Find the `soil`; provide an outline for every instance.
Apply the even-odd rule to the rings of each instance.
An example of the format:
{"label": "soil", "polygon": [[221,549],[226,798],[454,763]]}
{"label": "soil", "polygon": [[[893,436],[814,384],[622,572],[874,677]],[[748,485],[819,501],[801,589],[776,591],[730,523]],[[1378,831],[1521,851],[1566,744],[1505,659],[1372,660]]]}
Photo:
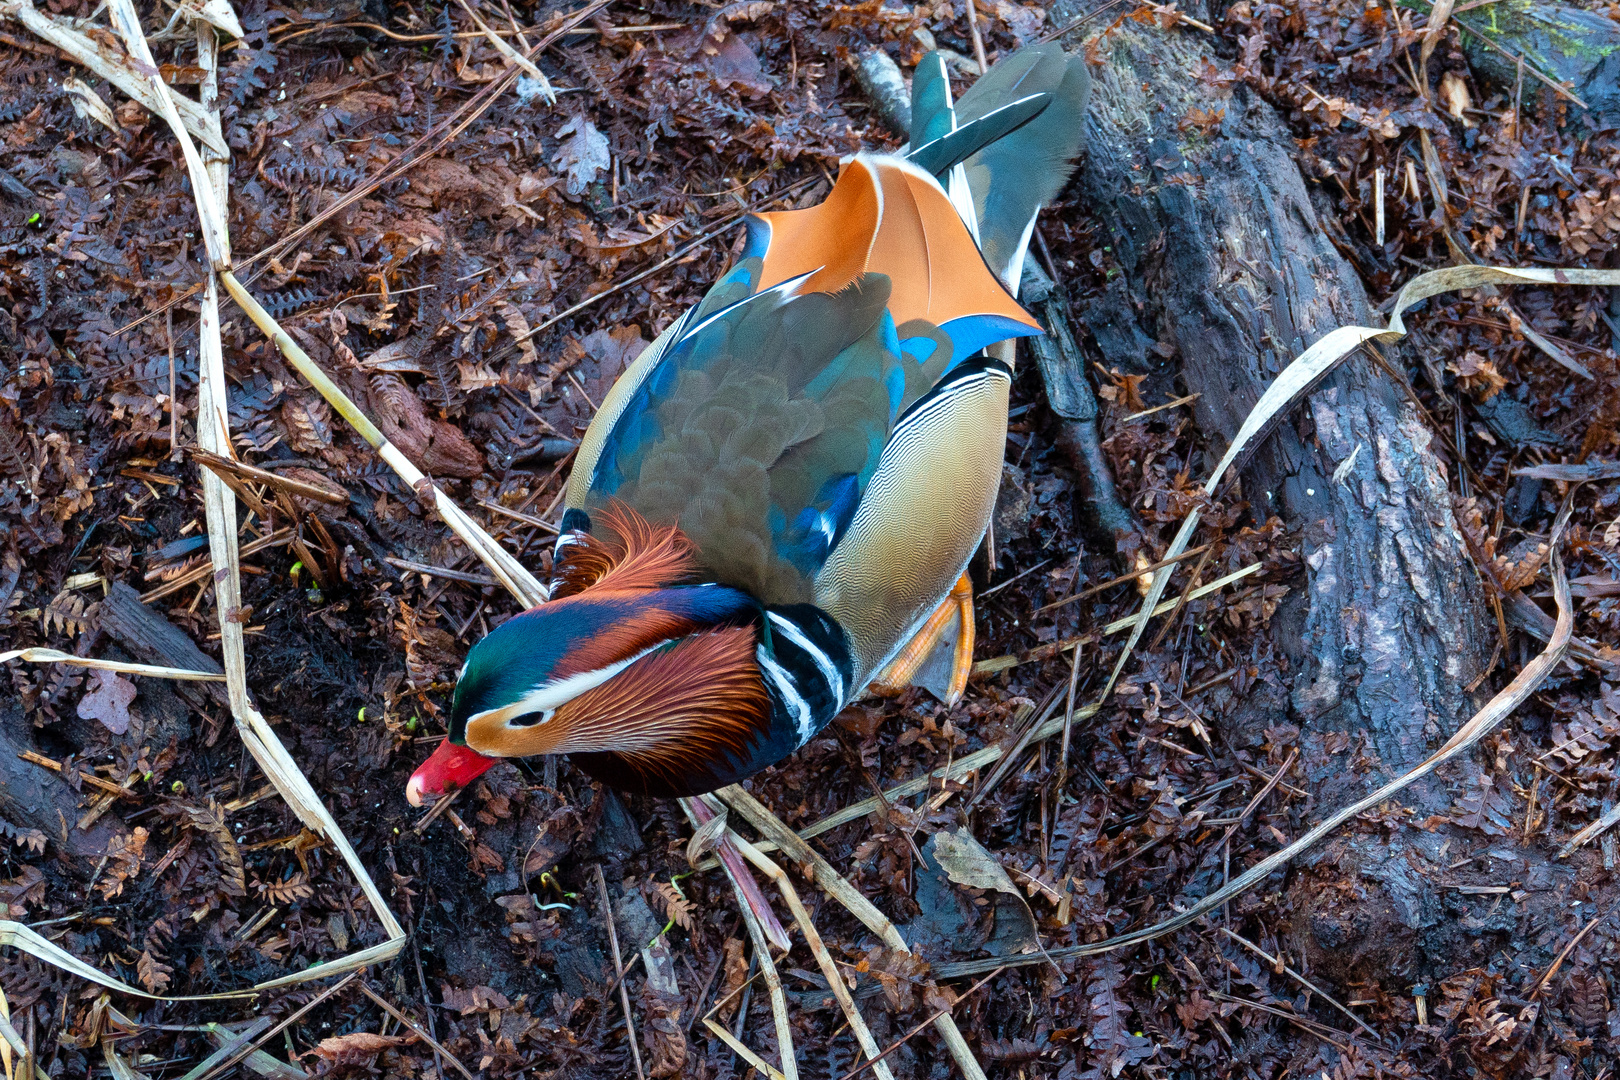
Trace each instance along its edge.
{"label": "soil", "polygon": [[[1575,489],[1565,550],[1580,645],[1495,736],[1199,924],[1133,949],[1078,959],[1062,950],[1160,922],[1425,755],[1541,650],[1552,610],[1546,540],[1570,481],[1517,475],[1534,464],[1613,463],[1620,422],[1620,300],[1597,288],[1481,290],[1429,300],[1404,347],[1356,360],[1308,400],[1213,502],[1197,491],[1266,380],[1333,325],[1365,321],[1415,273],[1457,263],[1607,267],[1620,231],[1620,139],[1607,120],[1530,77],[1511,82],[1450,24],[1425,55],[1428,8],[1328,0],[1173,7],[977,0],[977,31],[991,60],[1052,33],[1091,60],[1099,89],[1087,163],[1039,223],[1033,253],[1073,341],[1019,366],[994,543],[975,563],[980,675],[952,710],[922,690],[857,704],[800,753],[745,785],[794,829],[1019,733],[1042,703],[1095,699],[1124,639],[1097,632],[1141,601],[1134,572],[1160,558],[1189,507],[1205,514],[1174,591],[1258,564],[1258,572],[1151,625],[1102,711],[1075,726],[1066,763],[1054,738],[1025,748],[992,788],[990,769],[905,797],[815,837],[811,844],[898,925],[917,957],[896,953],[803,877],[797,887],[897,1078],[956,1074],[929,1017],[947,1005],[989,1077],[1605,1077],[1620,1053],[1614,833],[1562,850],[1617,802],[1620,486],[1612,470]],[[436,154],[366,191],[381,172],[507,70],[463,5],[248,3],[219,69],[234,248],[252,292],[411,458],[542,578],[572,447],[623,367],[723,272],[741,240],[741,213],[816,203],[847,153],[899,145],[855,69],[875,49],[908,74],[931,45],[952,51],[958,93],[976,48],[963,2],[609,2],[537,56],[557,103],[520,82]],[[47,1076],[184,1076],[217,1048],[203,1024],[262,1033],[314,1002],[240,1067],[265,1075],[732,1077],[751,1068],[702,1022],[708,1017],[776,1063],[772,1009],[725,876],[687,861],[691,828],[675,803],[619,796],[557,760],[501,764],[428,823],[403,800],[406,777],[443,737],[448,695],[467,648],[517,604],[232,306],[223,315],[232,441],[241,461],[338,494],[331,503],[246,481],[263,510],[239,509],[250,690],[410,934],[404,950],[363,979],[437,1046],[350,984],[310,981],[245,999],[158,1002],[102,991],[15,948],[0,949],[1,1012]],[[168,127],[13,20],[0,23],[0,646],[218,671],[220,652],[195,448],[201,243],[185,168]],[[333,848],[304,829],[242,747],[222,688],[12,660],[0,714],[0,912],[113,977],[170,996],[233,992],[381,943],[387,934]],[[841,1078],[860,1068],[859,1050],[799,935],[781,968],[800,1075]],[[961,828],[994,856],[1024,896],[955,885],[937,859],[936,834]],[[534,40],[580,3],[485,2],[479,18]],[[1207,280],[1212,242],[1271,224],[1292,237]],[[180,93],[197,90],[194,34],[153,43]],[[598,885],[612,902],[639,1059],[634,1059]],[[64,19],[107,23],[89,0],[49,0],[40,10]],[[1343,492],[1336,470],[1358,442],[1366,484]],[[1372,634],[1346,612],[1386,613]],[[149,37],[172,11],[142,8]]]}

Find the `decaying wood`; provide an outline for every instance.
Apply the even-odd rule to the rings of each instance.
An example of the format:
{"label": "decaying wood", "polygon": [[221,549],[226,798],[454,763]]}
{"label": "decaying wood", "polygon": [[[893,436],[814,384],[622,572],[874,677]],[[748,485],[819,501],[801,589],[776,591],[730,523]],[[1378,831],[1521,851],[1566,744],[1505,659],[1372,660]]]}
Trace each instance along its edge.
{"label": "decaying wood", "polygon": [[[1214,90],[1197,79],[1209,57],[1204,37],[1126,25],[1109,34],[1095,76],[1086,165],[1078,181],[1085,202],[1094,207],[1120,272],[1084,317],[1106,366],[1154,376],[1170,391],[1161,357],[1174,356],[1200,428],[1216,448],[1232,438],[1268,383],[1295,356],[1334,327],[1375,323],[1362,284],[1322,231],[1294,157],[1295,141],[1271,107],[1242,86]],[[1224,734],[1231,744],[1256,742],[1267,727],[1287,722],[1300,726],[1304,760],[1323,810],[1343,804],[1426,758],[1479,704],[1464,690],[1482,670],[1493,636],[1451,507],[1445,472],[1429,448],[1430,434],[1397,388],[1364,356],[1357,356],[1324,381],[1248,462],[1230,499],[1244,499],[1257,522],[1278,514],[1297,534],[1304,575],[1277,615],[1278,640],[1288,662],[1284,695],[1259,682]],[[1440,923],[1441,836],[1411,828],[1386,836],[1356,832],[1331,844],[1295,878],[1302,942],[1334,974],[1404,978],[1422,951],[1446,953],[1462,946]],[[1443,782],[1428,782],[1407,792],[1415,816],[1444,813],[1452,799]],[[1316,873],[1364,879],[1356,898],[1310,888]],[[1206,136],[1187,117],[1194,108],[1222,117]],[[1341,483],[1330,479],[1355,454]]]}
{"label": "decaying wood", "polygon": [[1085,372],[1085,357],[1075,342],[1069,305],[1062,291],[1032,259],[1026,259],[1020,297],[1047,330],[1044,336],[1030,339],[1029,348],[1040,370],[1049,406],[1058,418],[1057,441],[1069,457],[1075,473],[1075,517],[1088,535],[1103,545],[1115,545],[1125,534],[1140,533],[1142,525],[1116,494],[1111,467],[1103,454],[1097,425],[1098,404]]}

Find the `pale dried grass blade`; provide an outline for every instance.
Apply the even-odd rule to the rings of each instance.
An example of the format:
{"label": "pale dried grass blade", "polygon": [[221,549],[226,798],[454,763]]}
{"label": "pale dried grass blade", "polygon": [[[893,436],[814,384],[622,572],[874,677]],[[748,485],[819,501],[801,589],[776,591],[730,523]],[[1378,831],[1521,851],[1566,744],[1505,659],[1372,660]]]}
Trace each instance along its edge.
{"label": "pale dried grass blade", "polygon": [[721,1025],[706,1017],[702,1021],[710,1031],[756,1070],[771,1080],[786,1080],[783,1074],[735,1037]]}
{"label": "pale dried grass blade", "polygon": [[[744,857],[776,883],[819,966],[873,1070],[881,1080],[893,1080],[893,1075],[849,992],[842,975],[819,935],[810,916],[785,872],[756,847],[738,835],[728,831],[728,838]],[[716,817],[710,821],[724,821],[724,817]]]}
{"label": "pale dried grass blade", "polygon": [[1562,859],[1603,833],[1620,821],[1620,806],[1616,806],[1604,814],[1597,820],[1584,827],[1572,837],[1559,851],[1556,857]]}
{"label": "pale dried grass blade", "polygon": [[[205,243],[212,265],[217,268],[229,266],[230,248],[224,213],[219,200],[202,197],[202,193],[213,191],[214,186],[176,106],[175,98],[164,81],[139,23],[139,17],[132,0],[107,0],[108,11],[114,27],[130,53],[130,60],[139,67],[151,86],[157,111],[169,124],[179,143],[187,165]],[[205,127],[218,130],[217,116],[210,124],[207,112],[198,107]],[[228,148],[221,151],[228,157]]]}
{"label": "pale dried grass blade", "polygon": [[165,997],[148,993],[105,974],[64,950],[22,923],[9,920],[0,920],[0,947],[9,946],[14,947],[34,957],[86,980],[116,991],[151,1000],[172,1001],[217,1000],[255,996],[257,989],[184,997]]}
{"label": "pale dried grass blade", "polygon": [[[720,848],[722,853],[721,864],[739,899],[740,913],[749,932],[761,973],[767,985],[776,1031],[781,1070],[770,1070],[788,1080],[799,1080],[784,990],[771,953],[773,942],[766,932],[755,907],[748,902],[744,894],[743,878],[752,881],[734,846],[723,842]],[[709,801],[713,795],[678,800],[694,828],[700,828],[708,815],[717,812]],[[737,866],[724,856],[728,850],[737,856]]]}
{"label": "pale dried grass blade", "polygon": [[[889,948],[906,953],[911,951],[899,931],[888,918],[834,869],[830,863],[783,823],[761,802],[740,786],[732,784],[715,793],[800,866],[817,886],[881,938]],[[942,1012],[931,1021],[966,1080],[988,1080],[950,1013]]]}
{"label": "pale dried grass blade", "polygon": [[37,647],[0,653],[0,663],[18,659],[34,663],[60,663],[126,674],[189,681],[224,681],[226,677],[221,674],[162,666],[120,662],[72,655],[53,649]]}
{"label": "pale dried grass blade", "polygon": [[[1467,265],[1426,272],[1409,281],[1396,295],[1387,328],[1381,330],[1362,326],[1339,327],[1323,336],[1282,371],[1257,402],[1204,487],[1206,495],[1213,497],[1228,469],[1245,453],[1251,451],[1297,399],[1310,392],[1359,346],[1370,341],[1393,342],[1407,335],[1403,314],[1418,302],[1443,293],[1486,286],[1522,284],[1620,286],[1620,270],[1558,269],[1516,269]],[[1156,574],[1127,641],[1098,700],[1106,701],[1167,588],[1173,567],[1165,567]],[[1202,516],[1196,508],[1184,520],[1164,558],[1173,559],[1187,548]]]}
{"label": "pale dried grass blade", "polygon": [[[126,57],[59,20],[36,9],[30,0],[0,0],[0,15],[13,18],[38,37],[68,54],[72,59],[108,82],[153,113],[161,113],[157,95],[146,77],[134,70]],[[175,104],[189,132],[218,153],[229,154],[229,148],[222,138],[208,135],[202,109],[194,102],[179,96]]]}
{"label": "pale dried grass blade", "polygon": [[[239,559],[236,540],[234,495],[212,472],[202,472],[211,557],[216,570],[215,595],[219,615],[227,692],[243,743],[301,821],[334,845],[356,878],[389,938],[378,946],[263,984],[273,986],[306,981],[388,959],[400,951],[406,936],[358,856],[297,765],[247,696],[243,626],[232,618],[240,610]],[[113,20],[136,63],[144,65],[158,111],[180,141],[212,263],[202,308],[200,335],[199,439],[204,448],[227,457],[232,455],[223,389],[225,381],[218,311],[218,286],[214,267],[229,262],[229,243],[224,224],[227,197],[223,162],[203,163],[191,141],[173,95],[160,77],[131,0],[109,0]],[[0,923],[0,944],[13,944],[37,957],[111,989],[158,999],[97,971],[18,923]],[[218,130],[218,112],[199,109],[203,130]],[[199,60],[217,63],[217,48],[200,47]],[[196,1000],[240,997],[255,990],[199,996]],[[209,72],[204,91],[217,86],[217,71]]]}
{"label": "pale dried grass blade", "polygon": [[[227,291],[260,330],[320,394],[414,491],[426,477],[397,447],[393,445],[348,396],[320,368],[229,271],[222,276]],[[441,490],[433,486],[435,509],[443,520],[509,591],[527,608],[544,603],[548,595],[544,585]]]}
{"label": "pale dried grass blade", "polygon": [[[1573,508],[1572,491],[1565,501],[1552,530],[1549,572],[1559,616],[1547,647],[1448,740],[1425,761],[1366,796],[1333,813],[1289,845],[1262,860],[1218,890],[1174,916],[1141,930],[1058,951],[1065,957],[1089,956],[1149,942],[1189,925],[1262,882],[1361,813],[1374,808],[1468,750],[1496,728],[1554,672],[1567,653],[1572,636],[1573,618],[1569,587],[1560,552],[1562,536]],[[1010,966],[1031,962],[1023,956],[997,958],[995,962]]]}
{"label": "pale dried grass blade", "polygon": [[463,8],[486,38],[509,63],[518,67],[539,85],[539,93],[546,101],[547,105],[556,105],[556,94],[547,77],[529,58],[518,52],[500,36],[488,27],[467,0],[458,0],[459,5]]}
{"label": "pale dried grass blade", "polygon": [[1428,61],[1441,40],[1454,8],[1455,0],[1433,0],[1420,51],[1420,69],[1426,85]]}

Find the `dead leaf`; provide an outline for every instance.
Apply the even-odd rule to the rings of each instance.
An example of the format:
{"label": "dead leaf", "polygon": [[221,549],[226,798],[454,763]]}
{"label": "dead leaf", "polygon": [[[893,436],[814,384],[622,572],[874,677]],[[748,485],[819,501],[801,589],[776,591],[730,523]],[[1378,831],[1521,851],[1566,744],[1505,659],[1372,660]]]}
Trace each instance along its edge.
{"label": "dead leaf", "polygon": [[129,836],[113,837],[109,842],[107,858],[108,862],[103,879],[97,887],[105,899],[112,899],[120,894],[126,881],[139,874],[145,846],[149,837],[149,831],[143,827],[136,827]]}
{"label": "dead leaf", "polygon": [[709,75],[718,86],[735,88],[751,99],[762,98],[775,88],[762,67],[758,56],[750,46],[735,34],[731,34],[716,44],[712,38],[706,39],[699,55],[701,62]]}
{"label": "dead leaf", "polygon": [[1507,386],[1507,381],[1498,371],[1492,362],[1480,354],[1471,350],[1464,353],[1462,358],[1446,365],[1457,375],[1459,384],[1478,401],[1487,401]]}
{"label": "dead leaf", "polygon": [[47,889],[47,882],[42,872],[35,867],[24,864],[17,877],[0,881],[0,917],[16,920],[20,920],[29,906],[43,906]]}
{"label": "dead leaf", "polygon": [[1450,115],[1459,120],[1467,127],[1474,127],[1476,123],[1466,115],[1466,110],[1472,105],[1471,98],[1466,81],[1457,73],[1448,71],[1441,77],[1440,94]]}
{"label": "dead leaf", "polygon": [[149,949],[143,951],[136,965],[137,975],[142,985],[151,993],[160,993],[169,986],[174,968],[156,959]]}
{"label": "dead leaf", "polygon": [[[463,1015],[492,1010],[503,1010],[510,1008],[510,1001],[499,992],[487,986],[478,985],[470,989],[459,989],[446,984],[441,984],[441,994],[443,1007],[447,1009],[455,1009]],[[519,896],[526,902],[528,898]]]}
{"label": "dead leaf", "polygon": [[555,132],[559,139],[567,138],[558,149],[555,160],[567,176],[566,189],[571,194],[577,195],[583,192],[587,184],[594,180],[598,172],[610,169],[612,162],[608,140],[585,115],[576,115]]}
{"label": "dead leaf", "polygon": [[356,1032],[324,1039],[313,1049],[306,1052],[304,1056],[317,1056],[323,1059],[346,1065],[357,1065],[369,1063],[379,1053],[387,1049],[414,1041],[415,1037],[386,1036],[367,1032]]}
{"label": "dead leaf", "polygon": [[[967,887],[997,891],[1013,897],[1025,911],[1032,929],[1038,925],[1027,901],[998,860],[965,829],[935,833],[933,840],[935,860],[951,881]],[[1045,949],[1036,934],[1035,945],[1044,955]],[[1053,968],[1061,981],[1065,981],[1054,963]]]}
{"label": "dead leaf", "polygon": [[995,17],[1005,24],[1014,37],[1017,46],[1021,48],[1033,38],[1038,36],[1046,20],[1046,12],[1039,7],[1029,6],[1004,0],[995,0]]}
{"label": "dead leaf", "polygon": [[120,133],[120,128],[111,109],[92,87],[76,77],[68,77],[62,82],[63,89],[70,95],[75,112],[82,118],[93,119],[115,133]]}
{"label": "dead leaf", "polygon": [[132,724],[128,708],[138,692],[134,684],[113,672],[97,669],[92,672],[90,686],[78,703],[77,713],[80,718],[97,720],[113,734],[124,735]]}
{"label": "dead leaf", "polygon": [[1022,899],[1021,894],[1001,864],[967,830],[945,831],[935,834],[935,859],[951,881],[966,887],[998,891]]}

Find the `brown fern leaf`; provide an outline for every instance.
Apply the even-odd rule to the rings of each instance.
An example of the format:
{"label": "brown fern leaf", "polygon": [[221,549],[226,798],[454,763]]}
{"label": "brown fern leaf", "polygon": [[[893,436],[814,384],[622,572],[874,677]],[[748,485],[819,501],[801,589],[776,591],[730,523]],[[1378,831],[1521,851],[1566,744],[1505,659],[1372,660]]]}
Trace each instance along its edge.
{"label": "brown fern leaf", "polygon": [[84,597],[70,590],[63,590],[43,609],[41,617],[41,628],[44,633],[56,632],[66,635],[76,635],[85,631],[91,624],[91,619],[87,612],[87,605]]}
{"label": "brown fern leaf", "polygon": [[694,927],[692,902],[681,894],[677,886],[671,882],[655,882],[646,890],[646,894],[655,909],[667,919],[682,929],[690,932]]}
{"label": "brown fern leaf", "polygon": [[35,867],[24,865],[16,878],[0,880],[0,908],[6,912],[4,918],[19,919],[28,907],[43,905],[48,885],[41,871]]}
{"label": "brown fern leaf", "polygon": [[315,1056],[337,1064],[348,1065],[362,1065],[368,1063],[384,1050],[414,1041],[414,1036],[405,1037],[389,1036],[366,1032],[356,1032],[324,1039],[313,1050],[306,1052],[304,1056]]}
{"label": "brown fern leaf", "polygon": [[143,951],[136,965],[137,975],[142,985],[151,993],[160,993],[168,987],[174,969],[154,957],[150,949]]}
{"label": "brown fern leaf", "polygon": [[[182,912],[171,912],[170,914],[158,919],[149,927],[143,942],[143,949],[160,958],[165,957],[165,945],[174,939],[178,933]],[[153,873],[157,872],[154,866]]]}
{"label": "brown fern leaf", "polygon": [[218,813],[212,809],[199,806],[185,806],[184,811],[191,825],[208,835],[216,847],[221,870],[222,884],[231,895],[246,896],[246,880],[243,858],[234,838]]}
{"label": "brown fern leaf", "polygon": [[1582,710],[1568,724],[1554,723],[1552,729],[1554,748],[1546,755],[1557,758],[1566,766],[1577,765],[1590,756],[1607,750],[1610,740],[1620,736],[1620,717],[1598,715]]}
{"label": "brown fern leaf", "polygon": [[330,407],[323,399],[312,394],[290,393],[281,406],[280,414],[288,435],[288,443],[296,453],[306,454],[318,452],[331,444]]}
{"label": "brown fern leaf", "polygon": [[1584,257],[1591,252],[1612,250],[1620,238],[1620,187],[1610,189],[1606,197],[1595,191],[1575,194],[1569,201],[1566,217],[1560,228],[1561,238],[1577,254]]}
{"label": "brown fern leaf", "polygon": [[1592,1032],[1606,1026],[1610,1009],[1610,1004],[1603,978],[1600,974],[1588,971],[1574,971],[1569,977],[1566,993],[1568,1006],[1568,1013],[1579,1029],[1585,1032]]}
{"label": "brown fern leaf", "polygon": [[1534,582],[1549,557],[1549,548],[1547,544],[1528,541],[1516,548],[1506,556],[1498,556],[1495,560],[1496,574],[1503,588],[1508,591],[1516,591],[1527,587]]}
{"label": "brown fern leaf", "polygon": [[148,830],[143,827],[136,827],[128,837],[115,837],[109,842],[108,863],[103,880],[96,886],[105,898],[110,899],[121,894],[125,884],[139,873],[145,846],[149,836]]}
{"label": "brown fern leaf", "polygon": [[283,905],[308,898],[313,895],[314,890],[307,880],[307,875],[300,870],[285,880],[265,882],[255,876],[253,883],[254,890],[274,904]]}
{"label": "brown fern leaf", "polygon": [[18,846],[26,847],[31,851],[39,853],[44,851],[47,843],[47,836],[38,829],[19,827],[0,818],[0,835],[8,837]]}

